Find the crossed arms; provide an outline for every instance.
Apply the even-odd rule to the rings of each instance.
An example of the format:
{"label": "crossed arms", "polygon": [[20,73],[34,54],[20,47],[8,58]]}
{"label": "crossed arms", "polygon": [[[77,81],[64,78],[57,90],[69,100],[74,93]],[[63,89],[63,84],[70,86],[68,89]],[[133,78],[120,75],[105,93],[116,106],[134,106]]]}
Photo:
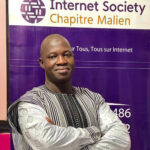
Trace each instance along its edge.
{"label": "crossed arms", "polygon": [[34,150],[40,149],[45,150],[51,150],[49,149],[58,150],[79,150],[86,146],[88,146],[88,150],[130,150],[130,138],[127,130],[125,126],[118,118],[110,109],[108,105],[105,103],[102,104],[99,110],[100,122],[100,126],[99,128],[93,127],[95,126],[85,128],[81,128],[67,127],[68,128],[58,126],[53,124],[47,117],[48,117],[45,111],[39,106],[25,102],[21,102],[18,107],[18,113],[19,117],[18,119],[21,130],[23,135],[27,142],[33,149]]}

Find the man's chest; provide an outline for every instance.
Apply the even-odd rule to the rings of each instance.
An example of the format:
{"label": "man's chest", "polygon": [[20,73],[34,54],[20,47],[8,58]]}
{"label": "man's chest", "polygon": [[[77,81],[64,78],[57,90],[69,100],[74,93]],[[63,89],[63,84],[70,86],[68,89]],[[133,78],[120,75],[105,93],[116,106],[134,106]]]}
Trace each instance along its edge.
{"label": "man's chest", "polygon": [[98,116],[96,104],[87,96],[85,95],[69,95],[61,94],[55,95],[51,94],[50,96],[49,94],[44,96],[44,107],[49,117],[56,125],[64,127],[71,126],[78,128],[79,127],[84,128],[90,126],[99,126],[98,123]]}

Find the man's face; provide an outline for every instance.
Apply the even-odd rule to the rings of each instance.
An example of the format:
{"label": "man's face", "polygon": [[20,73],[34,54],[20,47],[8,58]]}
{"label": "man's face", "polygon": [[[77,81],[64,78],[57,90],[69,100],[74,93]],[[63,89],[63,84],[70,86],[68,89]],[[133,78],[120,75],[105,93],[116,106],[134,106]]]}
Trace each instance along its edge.
{"label": "man's face", "polygon": [[46,81],[47,79],[51,82],[56,83],[66,82],[71,80],[72,72],[74,68],[74,57],[71,48],[66,41],[62,40],[58,39],[60,40],[53,39],[55,40],[48,41],[43,51],[42,52],[42,56],[40,62],[41,67],[45,70],[46,76]]}

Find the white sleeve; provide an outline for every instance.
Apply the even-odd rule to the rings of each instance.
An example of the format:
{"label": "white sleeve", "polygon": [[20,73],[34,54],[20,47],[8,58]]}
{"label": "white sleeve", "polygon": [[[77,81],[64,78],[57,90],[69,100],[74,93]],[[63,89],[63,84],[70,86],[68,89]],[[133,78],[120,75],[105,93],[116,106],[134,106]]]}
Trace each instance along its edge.
{"label": "white sleeve", "polygon": [[126,127],[120,120],[111,110],[107,103],[104,102],[100,107],[99,110],[100,121],[100,125],[101,133],[104,134],[101,138],[101,140],[94,144],[88,146],[89,148],[89,150],[130,150],[131,145],[130,141],[130,137],[128,133],[128,131]]}
{"label": "white sleeve", "polygon": [[46,119],[47,115],[45,111],[39,106],[30,103],[22,102],[20,102],[18,108],[18,121],[23,135],[27,143],[31,146],[33,150],[79,150],[83,147],[87,145],[95,143],[96,141],[100,140],[100,130],[95,127],[90,127],[82,129],[83,128],[65,127],[67,128],[54,125],[51,125]]}

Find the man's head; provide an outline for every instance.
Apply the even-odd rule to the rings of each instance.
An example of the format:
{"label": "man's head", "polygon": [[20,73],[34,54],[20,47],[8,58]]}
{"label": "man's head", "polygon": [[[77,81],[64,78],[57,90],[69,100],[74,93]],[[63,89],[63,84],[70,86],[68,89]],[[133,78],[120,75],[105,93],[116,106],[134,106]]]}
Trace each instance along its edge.
{"label": "man's head", "polygon": [[46,78],[49,82],[56,83],[61,83],[71,81],[72,72],[74,68],[74,56],[72,52],[72,49],[67,39],[66,39],[62,36],[58,34],[50,34],[52,35],[48,35],[43,41],[41,45],[41,56],[39,60],[40,64],[41,67],[45,70]]}

